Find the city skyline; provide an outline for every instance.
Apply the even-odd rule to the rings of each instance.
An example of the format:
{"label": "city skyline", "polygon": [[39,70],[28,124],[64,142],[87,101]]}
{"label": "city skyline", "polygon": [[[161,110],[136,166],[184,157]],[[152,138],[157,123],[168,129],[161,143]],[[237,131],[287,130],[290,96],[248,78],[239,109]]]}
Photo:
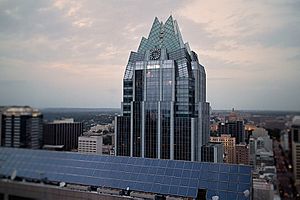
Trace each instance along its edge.
{"label": "city skyline", "polygon": [[230,109],[234,107],[238,109],[275,110],[300,110],[300,95],[296,92],[300,83],[298,77],[300,60],[299,19],[300,2],[290,1],[257,1],[251,2],[237,1],[233,2],[181,1],[148,2],[144,1],[111,1],[107,2],[89,1],[44,1],[40,2],[30,1],[23,2],[13,1],[0,1],[0,11],[1,15],[0,22],[2,28],[0,32],[0,94],[0,105],[31,105],[35,107],[108,107],[119,108],[122,97],[122,79],[128,58],[128,51],[137,50],[141,35],[146,35],[155,16],[164,22],[171,13],[180,24],[181,32],[185,39],[198,54],[201,63],[206,67],[207,79],[207,98],[213,109]]}

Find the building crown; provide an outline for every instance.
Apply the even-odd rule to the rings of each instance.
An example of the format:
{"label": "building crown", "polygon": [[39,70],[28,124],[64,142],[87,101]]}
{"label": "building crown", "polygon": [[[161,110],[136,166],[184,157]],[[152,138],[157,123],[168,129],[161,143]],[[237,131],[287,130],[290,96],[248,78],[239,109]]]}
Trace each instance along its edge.
{"label": "building crown", "polygon": [[141,41],[138,49],[138,53],[143,53],[148,50],[156,48],[166,48],[168,52],[171,52],[181,48],[185,47],[177,22],[173,18],[171,14],[165,23],[159,21],[157,17],[155,17],[154,21],[151,28],[148,38],[143,37]]}

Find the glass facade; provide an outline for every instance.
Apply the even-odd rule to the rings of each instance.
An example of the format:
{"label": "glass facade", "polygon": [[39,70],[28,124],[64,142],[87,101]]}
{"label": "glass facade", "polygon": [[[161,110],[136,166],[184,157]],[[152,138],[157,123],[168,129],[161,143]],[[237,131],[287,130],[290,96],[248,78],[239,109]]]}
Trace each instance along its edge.
{"label": "glass facade", "polygon": [[27,148],[38,149],[42,146],[43,123],[43,115],[36,110],[29,107],[11,107],[7,109],[2,113],[0,125],[1,131],[0,139],[1,143],[0,146],[8,147],[23,148]]}
{"label": "glass facade", "polygon": [[123,134],[117,134],[116,137],[117,142],[116,145],[116,151],[117,151],[119,155],[129,155],[130,151],[130,143],[131,145],[130,138],[130,117],[126,117],[124,116],[122,117],[118,117],[116,122],[116,127],[117,127],[116,131]]}
{"label": "glass facade", "polygon": [[190,50],[189,45],[183,41],[176,21],[170,16],[165,23],[160,22],[155,18],[148,38],[143,37],[137,52],[131,52],[124,76],[123,83],[123,91],[122,116],[116,116],[117,125],[116,130],[116,155],[125,156],[183,160],[201,161],[201,146],[208,142],[209,132],[209,105],[206,101],[206,78],[204,67],[199,64],[198,58],[196,53]]}

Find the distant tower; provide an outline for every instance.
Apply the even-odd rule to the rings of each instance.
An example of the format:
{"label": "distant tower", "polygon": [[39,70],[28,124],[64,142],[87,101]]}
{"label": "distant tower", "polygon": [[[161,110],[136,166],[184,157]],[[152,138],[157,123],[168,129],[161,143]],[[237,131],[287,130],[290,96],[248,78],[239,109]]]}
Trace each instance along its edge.
{"label": "distant tower", "polygon": [[78,137],[82,135],[83,133],[83,123],[79,122],[74,122],[74,118],[70,118],[68,119],[59,120],[55,120],[52,122],[44,123],[43,129],[44,131],[43,144],[46,145],[63,145],[63,150],[68,151],[70,151],[78,148]]}
{"label": "distant tower", "polygon": [[188,43],[184,43],[176,21],[170,16],[165,23],[161,22],[155,17],[148,39],[143,37],[140,44],[137,52],[131,52],[123,80],[123,91],[122,114],[121,116],[116,117],[116,155],[127,156],[155,158],[183,160],[201,161],[201,146],[205,144],[209,141],[209,103],[206,102],[206,74],[204,68],[199,62],[197,54],[190,50]]}
{"label": "distant tower", "polygon": [[26,148],[37,149],[41,147],[42,137],[42,131],[43,115],[36,109],[26,106],[24,107],[10,107],[5,110],[2,114],[2,123],[1,127],[2,131],[1,140],[1,146],[9,147]]}
{"label": "distant tower", "polygon": [[235,112],[234,108],[232,108],[232,112],[228,115],[226,122],[220,122],[218,126],[218,133],[219,135],[226,134],[230,134],[231,136],[236,138],[236,144],[243,143],[245,142],[245,127],[243,119]]}
{"label": "distant tower", "polygon": [[293,168],[293,172],[295,180],[295,185],[299,186],[300,184],[300,116],[295,116],[292,121],[291,127],[292,143],[292,156]]}

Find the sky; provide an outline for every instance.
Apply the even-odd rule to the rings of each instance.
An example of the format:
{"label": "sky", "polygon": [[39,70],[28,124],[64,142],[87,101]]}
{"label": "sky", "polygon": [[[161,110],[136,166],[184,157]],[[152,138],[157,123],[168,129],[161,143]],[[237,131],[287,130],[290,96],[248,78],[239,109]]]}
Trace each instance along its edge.
{"label": "sky", "polygon": [[25,0],[0,0],[0,105],[28,105],[40,108],[51,107],[116,108],[120,107],[122,99],[122,80],[125,68],[127,64],[130,51],[136,51],[142,37],[147,37],[155,17],[164,22],[171,14],[178,22],[183,38],[198,55],[201,63],[205,66],[207,77],[207,99],[213,109],[225,109],[278,110],[300,110],[300,1],[295,0],[223,0],[160,0],[156,1],[130,0],[111,0],[107,1],[91,0]]}

